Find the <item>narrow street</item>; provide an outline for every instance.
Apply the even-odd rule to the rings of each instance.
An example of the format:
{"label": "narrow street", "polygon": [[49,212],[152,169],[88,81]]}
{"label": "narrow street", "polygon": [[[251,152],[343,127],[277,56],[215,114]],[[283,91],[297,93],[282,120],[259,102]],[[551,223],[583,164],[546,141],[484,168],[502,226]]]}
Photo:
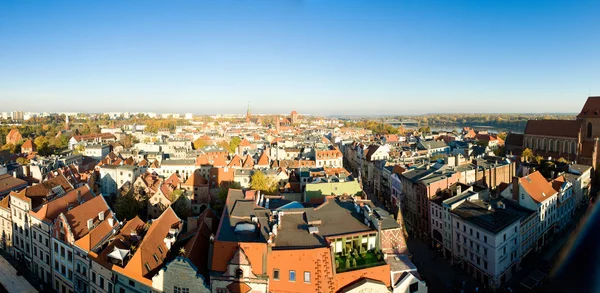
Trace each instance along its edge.
{"label": "narrow street", "polygon": [[21,293],[39,292],[22,276],[17,276],[17,271],[12,266],[4,257],[0,256],[0,274],[3,276],[0,278],[0,282],[4,288],[8,292],[17,292]]}

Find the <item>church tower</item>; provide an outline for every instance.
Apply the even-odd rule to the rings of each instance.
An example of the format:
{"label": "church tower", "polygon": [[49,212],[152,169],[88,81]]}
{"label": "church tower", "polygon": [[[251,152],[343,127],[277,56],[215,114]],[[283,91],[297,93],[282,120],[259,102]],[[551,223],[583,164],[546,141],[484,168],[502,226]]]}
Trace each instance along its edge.
{"label": "church tower", "polygon": [[250,123],[251,112],[250,109],[250,104],[248,101],[248,106],[246,116],[246,123]]}
{"label": "church tower", "polygon": [[69,130],[69,116],[70,115],[66,114],[65,123],[65,130]]}

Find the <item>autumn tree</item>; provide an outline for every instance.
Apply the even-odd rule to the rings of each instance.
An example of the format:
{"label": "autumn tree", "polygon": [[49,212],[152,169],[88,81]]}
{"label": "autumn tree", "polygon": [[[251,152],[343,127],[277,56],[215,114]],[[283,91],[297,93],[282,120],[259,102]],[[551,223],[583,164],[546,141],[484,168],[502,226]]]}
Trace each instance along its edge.
{"label": "autumn tree", "polygon": [[18,157],[20,158],[17,158],[16,162],[21,165],[28,165],[30,162],[30,160],[26,158],[22,157]]}
{"label": "autumn tree", "polygon": [[533,157],[533,153],[531,149],[527,148],[522,152],[521,156],[526,162],[530,162]]}
{"label": "autumn tree", "polygon": [[278,187],[276,183],[276,182],[267,176],[261,171],[257,171],[251,176],[251,180],[250,184],[252,189],[259,190],[263,192],[264,193],[271,194],[276,192]]}
{"label": "autumn tree", "polygon": [[193,143],[194,149],[196,149],[196,150],[207,146],[209,145],[207,141],[201,138],[197,138]]}

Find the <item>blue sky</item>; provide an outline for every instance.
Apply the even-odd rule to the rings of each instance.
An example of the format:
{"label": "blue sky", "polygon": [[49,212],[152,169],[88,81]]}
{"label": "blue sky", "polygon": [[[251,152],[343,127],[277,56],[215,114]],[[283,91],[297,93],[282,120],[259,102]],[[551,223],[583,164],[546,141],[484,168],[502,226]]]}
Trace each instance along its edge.
{"label": "blue sky", "polygon": [[213,113],[243,113],[249,101],[255,113],[289,113],[293,108],[301,113],[322,114],[410,114],[447,112],[579,112],[588,94],[600,96],[600,24],[597,20],[600,1],[468,1],[426,0],[368,1],[287,0],[189,1],[148,0],[82,1],[5,0],[0,2],[0,110],[101,112],[106,111],[135,111]]}

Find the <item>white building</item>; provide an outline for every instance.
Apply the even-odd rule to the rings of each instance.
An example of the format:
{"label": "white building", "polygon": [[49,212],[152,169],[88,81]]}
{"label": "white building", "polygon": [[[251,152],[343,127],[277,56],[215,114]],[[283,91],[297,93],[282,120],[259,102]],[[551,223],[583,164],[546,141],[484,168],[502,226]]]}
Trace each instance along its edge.
{"label": "white building", "polygon": [[86,144],[84,148],[83,155],[91,157],[97,160],[100,160],[110,153],[110,146],[106,144]]}
{"label": "white building", "polygon": [[116,166],[110,165],[104,165],[100,167],[100,178],[101,192],[103,196],[117,195],[119,190],[124,184],[128,183],[133,184],[137,178],[140,174],[139,167],[135,166],[125,165]]}

